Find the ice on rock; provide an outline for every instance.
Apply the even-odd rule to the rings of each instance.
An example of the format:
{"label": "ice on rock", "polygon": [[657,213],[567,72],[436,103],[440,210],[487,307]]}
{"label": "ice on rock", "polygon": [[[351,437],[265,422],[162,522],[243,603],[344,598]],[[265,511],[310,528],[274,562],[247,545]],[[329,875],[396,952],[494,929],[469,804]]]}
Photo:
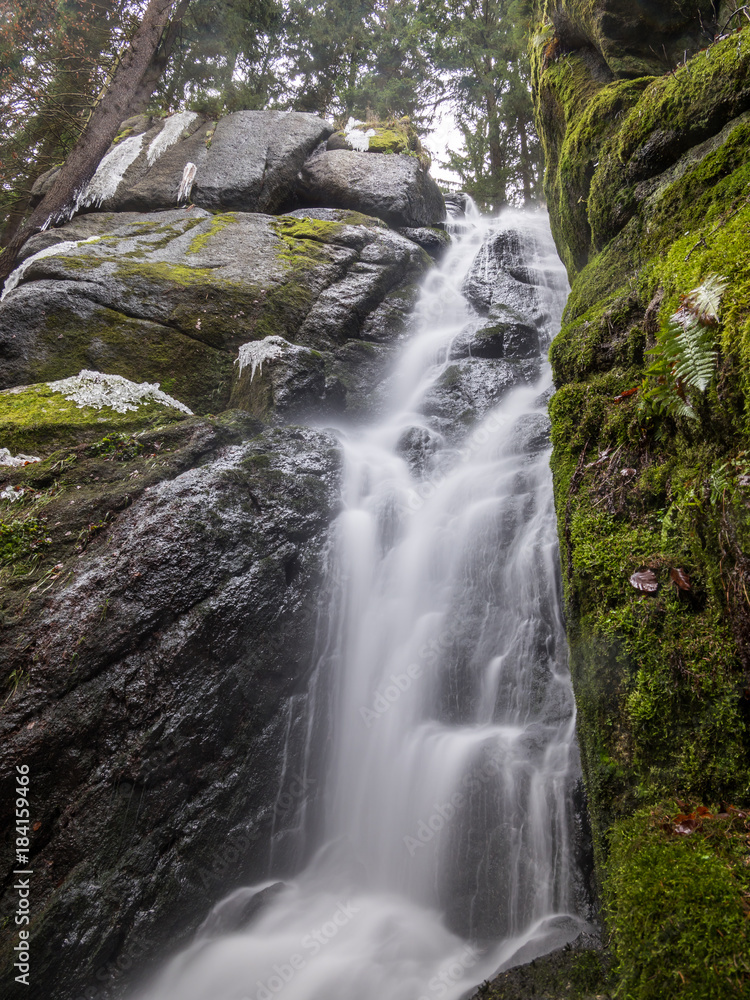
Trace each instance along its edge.
{"label": "ice on rock", "polygon": [[166,119],[162,129],[149,145],[147,152],[148,164],[150,168],[162,154],[179,140],[184,132],[198,116],[195,112],[183,111]]}
{"label": "ice on rock", "polygon": [[78,375],[47,384],[49,388],[64,395],[66,399],[74,402],[81,408],[86,406],[100,409],[106,406],[120,413],[137,410],[139,406],[154,403],[173,408],[190,415],[193,413],[187,406],[160,390],[159,384],[143,383],[135,383],[121,376],[83,370]]}
{"label": "ice on rock", "polygon": [[1,303],[9,293],[18,286],[25,272],[35,261],[45,258],[64,254],[80,245],[98,241],[102,237],[94,236],[85,240],[73,241],[63,241],[41,250],[24,260],[6,279],[0,299]]}
{"label": "ice on rock", "polygon": [[124,138],[103,158],[90,182],[77,198],[76,210],[91,206],[99,206],[115,194],[127,170],[140,154],[143,145],[144,134]]}
{"label": "ice on rock", "polygon": [[376,130],[372,129],[367,130],[366,132],[362,130],[362,123],[356,122],[354,118],[350,118],[347,123],[345,131],[345,136],[354,151],[367,151],[369,148],[369,143],[370,137],[377,135]]}
{"label": "ice on rock", "polygon": [[241,375],[244,368],[250,366],[251,370],[250,378],[252,382],[257,369],[261,374],[263,362],[280,358],[285,353],[293,352],[297,353],[303,352],[307,349],[291,343],[280,336],[268,336],[262,340],[249,342],[241,346],[235,363],[239,363],[239,374]]}
{"label": "ice on rock", "polygon": [[0,466],[19,467],[29,463],[38,462],[42,460],[38,457],[24,454],[20,454],[13,456],[8,448],[0,448]]}
{"label": "ice on rock", "polygon": [[194,183],[197,171],[197,167],[195,163],[191,162],[187,162],[184,168],[182,178],[179,186],[177,198],[178,203],[189,201],[191,193]]}

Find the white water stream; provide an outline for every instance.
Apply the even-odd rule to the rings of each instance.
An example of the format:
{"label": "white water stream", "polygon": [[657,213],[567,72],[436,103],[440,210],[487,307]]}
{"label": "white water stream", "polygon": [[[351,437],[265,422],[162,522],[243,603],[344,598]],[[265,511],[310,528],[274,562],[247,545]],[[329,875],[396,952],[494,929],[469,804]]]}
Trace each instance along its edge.
{"label": "white water stream", "polygon": [[[319,640],[318,663],[306,701],[308,773],[316,754],[327,762],[313,802],[301,798],[290,832],[303,863],[244,929],[227,932],[233,917],[263,885],[240,890],[213,910],[193,945],[172,964],[146,996],[151,1000],[377,1000],[455,1000],[507,963],[537,956],[574,938],[583,927],[572,889],[572,790],[578,773],[573,704],[558,597],[556,532],[545,434],[545,396],[551,385],[547,362],[540,359],[538,380],[512,390],[457,441],[444,439],[428,404],[449,364],[450,343],[477,318],[460,289],[483,242],[504,227],[521,230],[528,270],[543,277],[536,296],[545,321],[543,353],[556,332],[567,289],[544,216],[509,212],[498,219],[473,217],[425,283],[410,337],[391,383],[387,417],[366,428],[341,433],[345,459],[344,509],[337,522],[330,564],[331,611]],[[403,451],[405,436],[427,442],[416,470]]]}

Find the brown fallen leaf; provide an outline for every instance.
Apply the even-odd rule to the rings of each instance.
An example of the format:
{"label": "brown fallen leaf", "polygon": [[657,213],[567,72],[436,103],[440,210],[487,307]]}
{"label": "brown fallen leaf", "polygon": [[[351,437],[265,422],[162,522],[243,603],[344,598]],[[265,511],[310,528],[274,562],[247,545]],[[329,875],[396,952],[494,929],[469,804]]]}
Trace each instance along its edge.
{"label": "brown fallen leaf", "polygon": [[639,390],[640,386],[637,386],[626,390],[614,398],[614,402],[619,402],[635,394]]}
{"label": "brown fallen leaf", "polygon": [[681,568],[671,568],[669,573],[671,581],[682,591],[691,591],[692,587],[690,579],[687,573]]}
{"label": "brown fallen leaf", "polygon": [[630,584],[637,590],[647,593],[655,593],[658,589],[658,579],[655,573],[650,569],[645,569],[634,572],[629,579]]}

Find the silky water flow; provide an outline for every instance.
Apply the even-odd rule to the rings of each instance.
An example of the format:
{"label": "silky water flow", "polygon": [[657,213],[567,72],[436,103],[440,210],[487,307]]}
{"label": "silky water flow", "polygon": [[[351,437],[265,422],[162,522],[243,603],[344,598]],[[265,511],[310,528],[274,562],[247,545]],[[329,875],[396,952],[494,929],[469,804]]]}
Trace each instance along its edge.
{"label": "silky water flow", "polygon": [[[273,836],[287,848],[275,880],[238,890],[215,907],[188,948],[144,995],[150,1000],[362,1000],[457,1000],[499,969],[564,945],[586,927],[577,885],[573,792],[580,773],[574,730],[575,715],[559,601],[558,552],[550,470],[546,406],[552,387],[546,352],[559,323],[568,287],[543,213],[509,212],[486,218],[469,207],[440,266],[429,273],[378,418],[367,426],[339,431],[344,455],[343,505],[333,529],[328,568],[329,611],[322,617],[310,688],[292,711],[303,723],[290,727],[298,804]],[[445,416],[444,391],[456,374],[455,347],[485,324],[464,295],[467,280],[493,283],[493,243],[502,232],[513,232],[523,257],[514,270],[532,283],[541,347],[538,359],[517,361],[464,358],[458,368],[485,407]],[[264,902],[245,926],[231,930],[253,896],[265,888]],[[492,384],[514,379],[525,377],[493,402]],[[290,843],[296,843],[297,873],[289,874]]]}

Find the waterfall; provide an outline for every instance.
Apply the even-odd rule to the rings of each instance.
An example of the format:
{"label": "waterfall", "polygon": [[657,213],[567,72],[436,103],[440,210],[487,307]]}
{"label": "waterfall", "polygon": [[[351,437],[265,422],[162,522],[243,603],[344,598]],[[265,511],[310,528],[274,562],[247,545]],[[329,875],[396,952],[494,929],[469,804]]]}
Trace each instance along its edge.
{"label": "waterfall", "polygon": [[[558,326],[567,286],[544,215],[507,212],[492,220],[468,210],[441,265],[427,277],[406,343],[388,385],[382,416],[368,426],[340,428],[344,462],[343,506],[332,537],[328,579],[329,611],[321,620],[310,687],[291,707],[284,796],[297,804],[274,834],[274,877],[262,885],[240,889],[213,909],[190,948],[173,961],[147,995],[150,1000],[291,1000],[455,1000],[503,966],[535,957],[574,938],[585,925],[573,892],[572,791],[579,772],[574,730],[574,708],[558,594],[558,557],[547,439],[546,405],[552,385],[545,352]],[[537,358],[476,357],[472,346],[487,323],[466,300],[467,282],[492,281],[491,241],[509,232],[523,247],[515,281],[534,306],[542,347]],[[459,378],[470,388],[474,408],[455,416],[445,398]]]}

